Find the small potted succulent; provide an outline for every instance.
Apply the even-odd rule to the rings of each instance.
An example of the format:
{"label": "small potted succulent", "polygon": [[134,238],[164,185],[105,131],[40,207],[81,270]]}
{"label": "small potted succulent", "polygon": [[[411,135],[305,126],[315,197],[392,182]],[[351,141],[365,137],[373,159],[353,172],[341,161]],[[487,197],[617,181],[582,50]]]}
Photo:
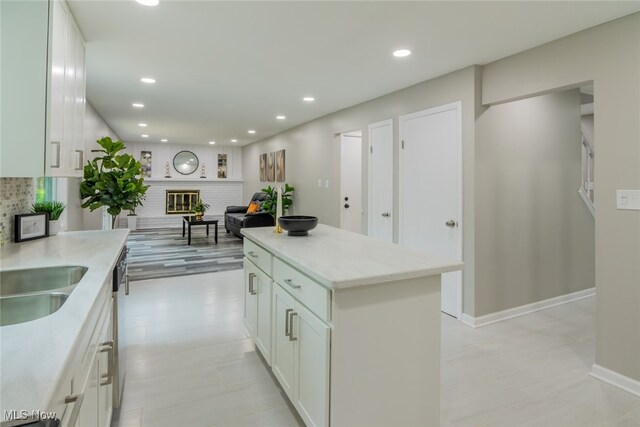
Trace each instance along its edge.
{"label": "small potted succulent", "polygon": [[52,236],[56,235],[60,230],[60,226],[59,219],[65,208],[66,207],[64,203],[57,201],[44,201],[38,202],[32,205],[31,211],[34,213],[49,213],[49,235]]}
{"label": "small potted succulent", "polygon": [[203,219],[204,214],[206,210],[210,208],[210,204],[204,203],[202,199],[198,199],[198,201],[194,204],[192,208],[192,212],[195,214],[196,220],[200,221],[201,220]]}

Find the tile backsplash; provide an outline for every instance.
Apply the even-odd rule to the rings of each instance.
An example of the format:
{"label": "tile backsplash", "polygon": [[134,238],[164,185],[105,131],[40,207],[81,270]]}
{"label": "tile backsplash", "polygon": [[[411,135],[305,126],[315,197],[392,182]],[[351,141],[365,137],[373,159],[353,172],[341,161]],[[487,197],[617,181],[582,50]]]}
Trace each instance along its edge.
{"label": "tile backsplash", "polygon": [[29,212],[32,204],[34,203],[34,178],[0,178],[0,245],[13,241],[14,215]]}

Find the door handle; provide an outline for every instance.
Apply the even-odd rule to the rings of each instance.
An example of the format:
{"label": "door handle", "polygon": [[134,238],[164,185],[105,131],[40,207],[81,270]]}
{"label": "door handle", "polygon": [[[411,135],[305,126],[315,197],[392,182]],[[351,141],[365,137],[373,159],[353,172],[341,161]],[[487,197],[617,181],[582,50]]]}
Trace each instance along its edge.
{"label": "door handle", "polygon": [[76,394],[78,395],[73,395],[65,397],[65,404],[74,403],[73,409],[69,418],[69,421],[67,425],[71,427],[75,427],[77,423],[78,418],[83,401],[84,397],[84,394]]}
{"label": "door handle", "polygon": [[455,220],[450,220],[446,222],[445,225],[450,228],[454,228],[457,227],[458,224],[457,223]]}
{"label": "door handle", "polygon": [[297,313],[292,311],[289,315],[289,320],[290,324],[289,329],[289,341],[295,341],[298,339],[294,337],[293,336],[293,317],[298,315]]}
{"label": "door handle", "polygon": [[349,204],[345,204],[344,207],[344,208],[348,208],[347,209],[351,206]]}
{"label": "door handle", "polygon": [[390,217],[390,213],[389,212],[385,212],[380,215],[385,218],[389,218]]}
{"label": "door handle", "polygon": [[51,145],[55,147],[55,157],[54,157],[52,153],[52,158],[55,158],[55,162],[53,159],[50,165],[51,168],[60,168],[60,162],[61,152],[60,141],[51,141]]}
{"label": "door handle", "polygon": [[254,273],[249,273],[249,293],[252,295],[256,295],[257,291],[256,293],[255,288],[253,284],[253,280],[256,276],[256,274]]}
{"label": "door handle", "polygon": [[289,322],[289,314],[294,310],[292,309],[286,309],[285,314],[285,335],[286,337],[290,337]]}

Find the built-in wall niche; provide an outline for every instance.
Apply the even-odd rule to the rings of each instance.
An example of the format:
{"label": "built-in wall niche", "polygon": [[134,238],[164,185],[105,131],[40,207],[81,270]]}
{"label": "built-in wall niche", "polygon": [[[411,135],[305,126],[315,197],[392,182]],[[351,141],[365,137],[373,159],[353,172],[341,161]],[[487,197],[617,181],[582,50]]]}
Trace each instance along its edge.
{"label": "built-in wall niche", "polygon": [[[150,168],[145,177],[151,181],[157,180],[168,181],[192,180],[205,181],[239,181],[243,180],[242,165],[242,151],[240,147],[230,146],[222,146],[216,147],[212,146],[163,143],[129,143],[126,150],[137,159],[141,159],[144,151],[145,159]],[[178,173],[174,167],[174,159],[177,154],[186,150],[194,154],[194,159],[198,158],[199,166],[194,171],[188,174]],[[154,162],[147,161],[152,158]]]}

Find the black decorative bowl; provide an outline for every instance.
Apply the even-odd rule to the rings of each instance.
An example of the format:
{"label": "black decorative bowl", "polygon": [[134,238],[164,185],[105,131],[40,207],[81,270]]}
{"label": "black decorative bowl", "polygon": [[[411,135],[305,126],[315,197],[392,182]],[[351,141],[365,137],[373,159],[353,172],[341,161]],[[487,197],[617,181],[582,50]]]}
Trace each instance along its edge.
{"label": "black decorative bowl", "polygon": [[309,231],[313,229],[317,226],[318,222],[318,218],[314,216],[308,216],[295,215],[291,216],[281,216],[279,219],[279,225],[283,228],[281,229],[287,230],[289,236],[307,236]]}

